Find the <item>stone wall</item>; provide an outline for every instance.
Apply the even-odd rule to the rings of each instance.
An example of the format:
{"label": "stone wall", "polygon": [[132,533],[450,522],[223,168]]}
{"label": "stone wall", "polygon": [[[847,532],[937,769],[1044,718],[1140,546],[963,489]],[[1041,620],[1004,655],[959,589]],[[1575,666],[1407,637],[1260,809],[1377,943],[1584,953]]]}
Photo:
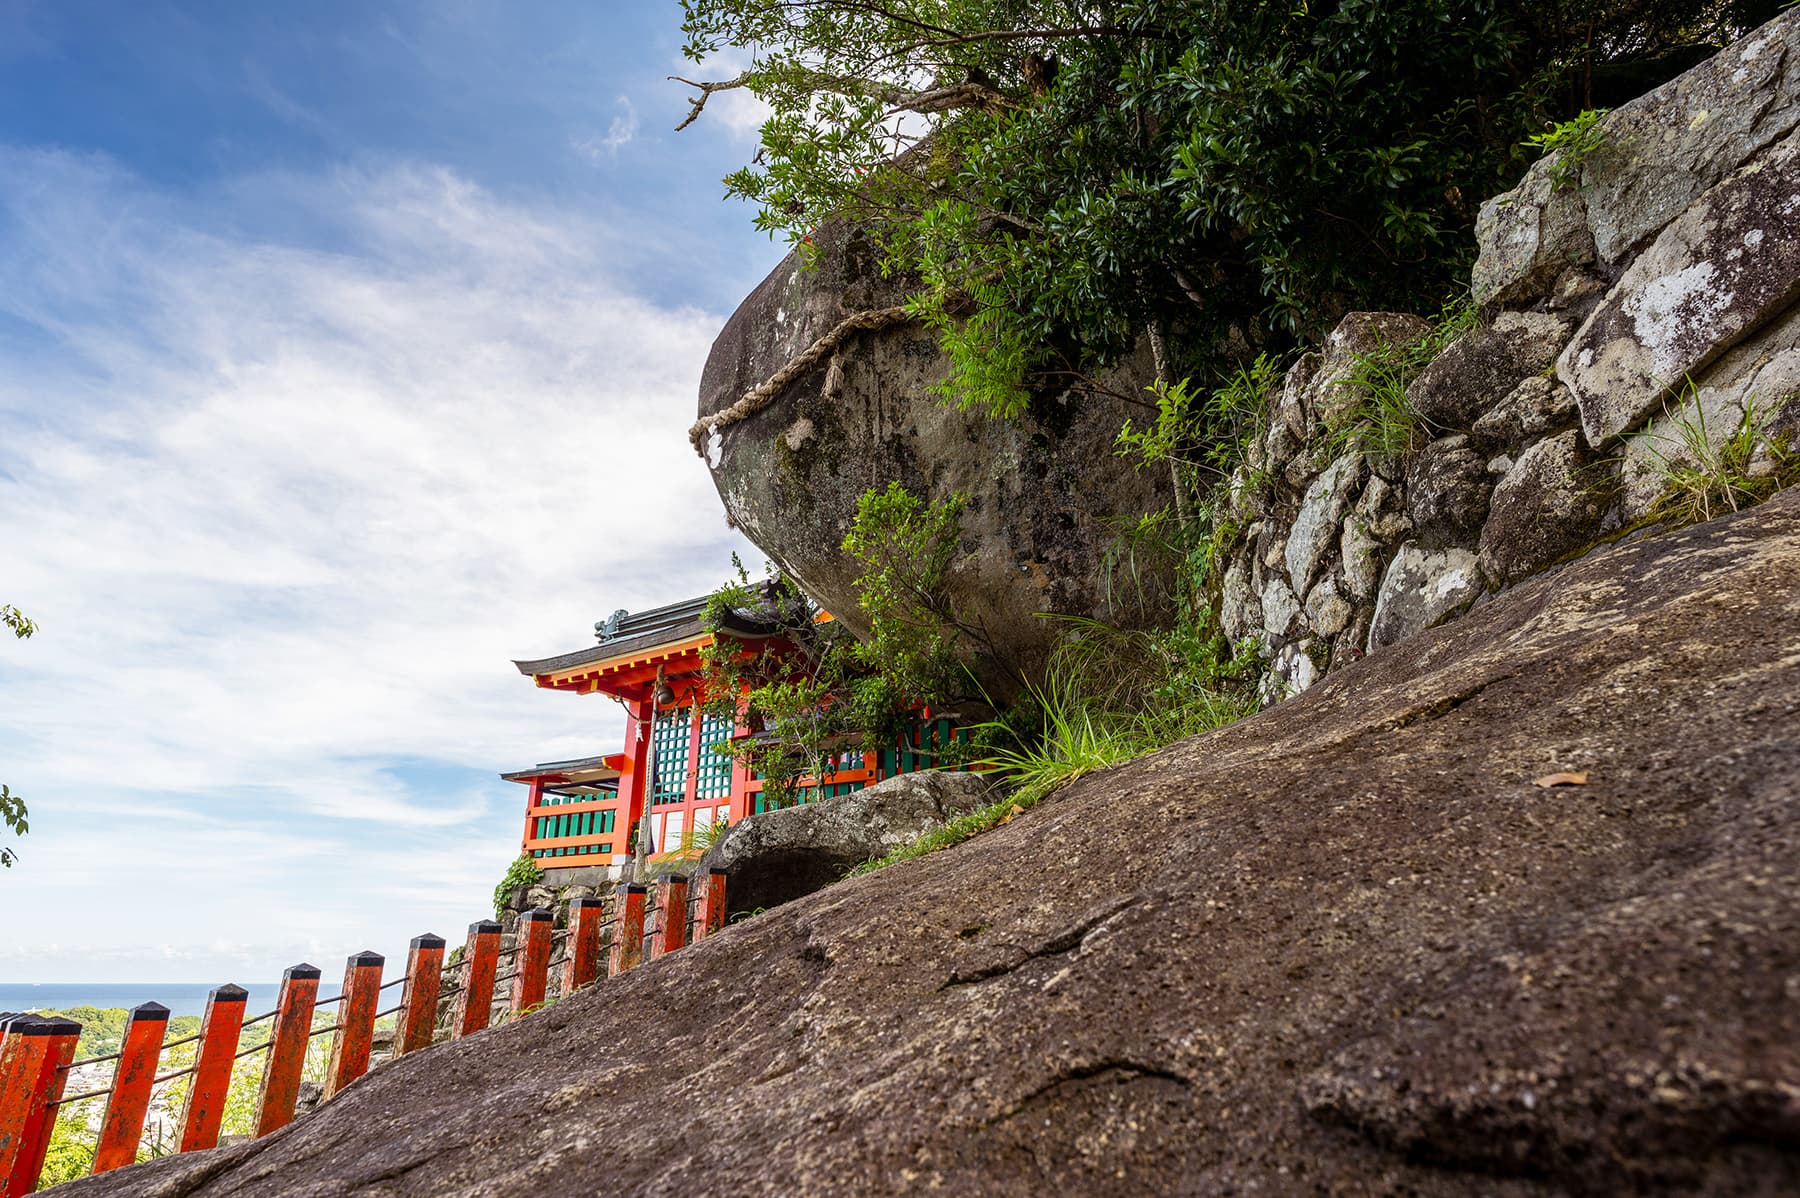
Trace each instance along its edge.
{"label": "stone wall", "polygon": [[[537,884],[515,887],[497,918],[501,924],[499,975],[509,973],[519,941],[518,929],[522,913],[536,908],[553,911],[555,936],[552,942],[546,990],[546,1000],[560,999],[568,939],[562,934],[569,924],[569,903],[576,898],[601,898],[603,922],[611,924],[616,908],[616,885],[595,877],[594,884],[559,884],[556,878],[550,876]],[[444,991],[459,991],[467,977],[463,946],[452,944],[447,952],[442,977]],[[451,992],[438,1001],[435,1041],[450,1039],[457,1008],[457,996]],[[490,1024],[497,1024],[510,1017],[511,982],[503,982],[496,986],[490,1012]],[[606,944],[610,945],[611,928],[602,933]],[[654,886],[647,899],[654,901]],[[647,902],[647,913],[653,909]]]}
{"label": "stone wall", "polygon": [[1410,381],[1406,394],[1426,430],[1413,451],[1384,457],[1355,442],[1333,457],[1327,433],[1348,402],[1360,354],[1419,345],[1433,330],[1417,316],[1354,313],[1288,372],[1262,437],[1236,481],[1235,507],[1243,528],[1222,573],[1221,614],[1228,636],[1259,638],[1271,662],[1269,699],[1304,689],[1329,669],[1452,618],[1485,597],[1657,520],[1668,464],[1689,460],[1694,429],[1715,445],[1737,432],[1750,406],[1768,430],[1750,470],[1773,470],[1768,441],[1800,430],[1800,14],[1789,12],[1688,73],[1605,117],[1601,145],[1575,164],[1555,152],[1535,165],[1518,187],[1482,206],[1472,289],[1479,319]]}

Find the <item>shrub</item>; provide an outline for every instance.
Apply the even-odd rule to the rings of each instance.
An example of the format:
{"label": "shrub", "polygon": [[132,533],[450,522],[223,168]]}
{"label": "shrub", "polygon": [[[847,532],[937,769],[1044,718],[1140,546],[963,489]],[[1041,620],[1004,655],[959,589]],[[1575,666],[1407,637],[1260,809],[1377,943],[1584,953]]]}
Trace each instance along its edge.
{"label": "shrub", "polygon": [[1328,422],[1313,451],[1320,462],[1330,462],[1354,447],[1372,462],[1392,462],[1420,448],[1433,432],[1407,394],[1410,383],[1451,343],[1474,326],[1476,313],[1466,292],[1442,308],[1430,334],[1411,346],[1383,346],[1355,356],[1352,373],[1341,385],[1353,397],[1349,405]]}
{"label": "shrub", "polygon": [[751,63],[738,77],[700,82],[691,121],[716,90],[745,87],[771,107],[752,163],[726,178],[728,192],[758,205],[757,227],[787,237],[804,255],[819,224],[842,217],[870,230],[888,269],[915,280],[912,309],[936,331],[951,363],[945,395],[1006,418],[1127,351],[1149,329],[1165,326],[1205,354],[1244,358],[1322,335],[1350,308],[1421,310],[1465,274],[1478,202],[1510,185],[1535,154],[1527,136],[1561,119],[1546,137],[1571,161],[1592,149],[1593,110],[1643,92],[1776,12],[1777,0],[1670,0],[1654,4],[1585,0],[1344,0],[1316,5],[1243,0],[1118,0],[1102,5],[1060,0],[820,0],[683,0],[685,53],[699,63],[726,45],[743,49]]}
{"label": "shrub", "polygon": [[529,855],[523,854],[511,863],[493,893],[493,903],[497,919],[504,911],[514,890],[521,886],[531,886],[542,880],[543,872]]}

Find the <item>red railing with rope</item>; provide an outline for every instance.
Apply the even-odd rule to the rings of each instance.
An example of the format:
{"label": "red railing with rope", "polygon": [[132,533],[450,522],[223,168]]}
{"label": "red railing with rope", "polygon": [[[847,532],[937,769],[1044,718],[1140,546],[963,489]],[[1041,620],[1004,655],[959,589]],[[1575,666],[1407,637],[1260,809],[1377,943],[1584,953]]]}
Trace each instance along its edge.
{"label": "red railing with rope", "polygon": [[[135,1162],[155,1087],[191,1076],[180,1119],[177,1152],[204,1150],[218,1145],[236,1060],[268,1052],[255,1107],[255,1137],[265,1136],[294,1120],[309,1043],[318,1036],[334,1036],[320,1101],[328,1101],[370,1069],[377,1021],[395,1015],[394,1058],[422,1050],[434,1043],[440,1002],[455,998],[448,1039],[459,1038],[488,1028],[496,986],[508,982],[507,1012],[524,1017],[545,1003],[555,941],[566,940],[558,989],[563,996],[608,977],[718,932],[725,922],[725,874],[715,869],[690,889],[688,878],[671,875],[658,881],[653,921],[646,940],[646,885],[619,886],[613,919],[606,919],[601,898],[576,898],[569,903],[566,928],[555,930],[553,911],[538,909],[521,914],[514,948],[500,951],[501,923],[485,919],[472,924],[456,982],[444,986],[445,940],[429,933],[412,939],[404,975],[383,983],[384,957],[366,951],[349,956],[340,994],[317,1000],[321,970],[306,963],[285,970],[275,1009],[246,1020],[247,991],[234,984],[211,991],[198,1034],[168,1041],[169,1009],[155,1002],[132,1008],[118,1052],[75,1060],[81,1024],[63,1017],[0,1013],[0,1198],[15,1198],[37,1190],[59,1106],[106,1097],[92,1171],[97,1174]],[[64,1093],[74,1071],[116,1060],[109,1085],[72,1095]],[[192,1065],[158,1074],[166,1052],[197,1043]],[[244,1029],[274,1020],[266,1042],[240,1049]],[[336,1022],[314,1027],[317,1011],[338,1005]],[[399,1002],[379,1010],[382,992],[402,986]],[[510,971],[498,972],[509,956]]]}

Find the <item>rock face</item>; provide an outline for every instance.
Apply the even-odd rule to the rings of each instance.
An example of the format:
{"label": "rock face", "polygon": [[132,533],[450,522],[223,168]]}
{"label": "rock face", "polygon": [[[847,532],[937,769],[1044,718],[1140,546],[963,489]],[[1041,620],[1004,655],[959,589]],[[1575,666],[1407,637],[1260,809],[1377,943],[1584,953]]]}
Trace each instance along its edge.
{"label": "rock face", "polygon": [[886,854],[956,817],[991,803],[992,780],[982,775],[952,772],[927,772],[897,776],[856,792],[808,804],[759,814],[734,826],[698,861],[694,872],[700,877],[713,868],[726,870],[729,907],[735,912],[776,906],[838,882],[850,868]]}
{"label": "rock face", "polygon": [[[1671,470],[1693,467],[1752,424],[1761,426],[1761,459],[1780,430],[1800,428],[1800,15],[1790,11],[1719,55],[1600,121],[1601,145],[1576,170],[1553,155],[1534,166],[1516,189],[1485,204],[1477,229],[1480,253],[1471,281],[1480,319],[1420,370],[1406,392],[1419,417],[1419,444],[1400,461],[1370,460],[1368,471],[1350,470],[1325,427],[1355,403],[1345,392],[1376,327],[1403,344],[1401,317],[1353,313],[1325,349],[1298,361],[1271,402],[1270,429],[1239,488],[1244,536],[1227,556],[1220,617],[1228,636],[1260,640],[1274,679],[1264,692],[1275,698],[1310,686],[1323,672],[1452,618],[1482,596],[1513,585],[1658,515]],[[1578,178],[1558,188],[1558,173]]]}
{"label": "rock face", "polygon": [[1383,578],[1369,633],[1370,649],[1395,644],[1446,620],[1468,607],[1482,592],[1475,554],[1460,548],[1429,550],[1410,540],[1400,547]]}
{"label": "rock face", "polygon": [[1576,396],[1588,442],[1597,447],[1609,444],[1657,410],[1666,396],[1744,336],[1787,308],[1800,290],[1800,139],[1789,137],[1702,195],[1635,260],[1558,359],[1558,374]]}
{"label": "rock face", "polygon": [[[1299,698],[1232,727],[1080,782],[973,842],[810,895],[506,1026],[396,1061],[270,1138],[197,1156],[170,1157],[70,1185],[69,1196],[680,1194],[1419,1194],[1795,1193],[1800,1187],[1795,1111],[1800,1108],[1800,657],[1800,492],[1739,515],[1605,549],[1329,677]],[[1584,770],[1587,785],[1540,790],[1535,777]]]}
{"label": "rock face", "polygon": [[[1159,593],[1107,594],[1101,565],[1118,523],[1166,507],[1172,495],[1165,469],[1138,470],[1114,452],[1114,441],[1127,416],[1143,419],[1143,409],[1095,390],[1038,396],[1025,418],[1009,423],[948,407],[929,390],[948,370],[931,332],[916,324],[904,324],[859,336],[788,388],[767,409],[716,432],[701,446],[731,520],[853,631],[865,632],[853,584],[861,568],[840,548],[862,493],[898,480],[916,494],[940,500],[960,491],[970,498],[963,522],[965,555],[950,581],[950,594],[971,622],[981,626],[1003,654],[1030,671],[1058,630],[1041,612],[1101,617],[1126,624],[1162,614]],[[743,304],[716,340],[702,377],[699,408],[701,419],[722,412],[851,313],[899,304],[907,291],[902,281],[882,279],[873,247],[845,226],[826,226],[816,234],[819,267],[809,273],[790,255]],[[1100,380],[1118,395],[1139,395],[1154,376],[1146,351]],[[982,679],[997,698],[1008,693],[1012,679],[997,673]]]}
{"label": "rock face", "polygon": [[1533,444],[1521,454],[1495,489],[1491,514],[1481,533],[1480,571],[1488,578],[1510,584],[1541,570],[1563,556],[1591,543],[1599,528],[1603,499],[1583,486],[1584,458],[1577,431],[1572,430]]}

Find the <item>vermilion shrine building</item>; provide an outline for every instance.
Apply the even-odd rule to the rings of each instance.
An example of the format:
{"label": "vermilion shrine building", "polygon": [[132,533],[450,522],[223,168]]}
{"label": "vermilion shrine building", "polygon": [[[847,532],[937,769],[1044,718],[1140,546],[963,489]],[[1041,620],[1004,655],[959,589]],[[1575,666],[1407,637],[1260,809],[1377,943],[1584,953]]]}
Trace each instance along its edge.
{"label": "vermilion shrine building", "polygon": [[[550,658],[513,663],[540,688],[606,696],[621,702],[627,719],[622,753],[551,763],[500,775],[530,788],[522,848],[542,870],[623,865],[630,860],[630,829],[646,814],[657,858],[689,849],[697,835],[719,822],[734,823],[765,809],[762,777],[714,748],[753,734],[734,718],[703,711],[701,650],[714,643],[702,620],[706,597],[634,614],[619,612],[596,626],[597,645]],[[949,719],[926,716],[903,741],[879,752],[843,752],[825,777],[799,779],[801,801],[853,792],[884,777],[937,766],[937,749],[956,735]],[[719,633],[747,643],[781,637],[775,626],[733,612]]]}

